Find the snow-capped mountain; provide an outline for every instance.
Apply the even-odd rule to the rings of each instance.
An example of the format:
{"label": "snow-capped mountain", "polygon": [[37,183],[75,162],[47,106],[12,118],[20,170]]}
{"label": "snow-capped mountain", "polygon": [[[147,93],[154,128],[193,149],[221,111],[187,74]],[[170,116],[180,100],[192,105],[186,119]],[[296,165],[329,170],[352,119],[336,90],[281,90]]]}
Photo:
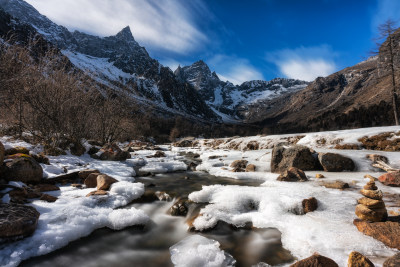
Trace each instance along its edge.
{"label": "snow-capped mountain", "polygon": [[211,71],[205,62],[201,60],[196,62],[190,66],[180,67],[173,72],[168,68],[162,65],[156,60],[150,57],[145,48],[141,46],[134,38],[130,28],[126,27],[114,36],[104,37],[95,36],[77,31],[71,32],[66,28],[53,22],[38,12],[34,7],[22,0],[0,0],[0,7],[20,22],[31,26],[49,42],[57,46],[73,65],[86,73],[98,82],[114,90],[127,90],[138,100],[169,112],[215,121],[221,120],[233,122],[245,119],[249,108],[260,103],[267,99],[271,99],[303,88],[308,84],[302,81],[287,79],[275,79],[271,81],[250,81],[237,86],[229,82],[221,81],[216,73]]}
{"label": "snow-capped mountain", "polygon": [[200,60],[189,66],[179,67],[174,72],[177,77],[182,81],[186,81],[196,88],[205,101],[212,107],[215,112],[222,116],[228,115],[237,119],[242,119],[246,117],[249,106],[255,106],[262,103],[263,101],[268,100],[303,89],[308,85],[308,82],[293,79],[277,78],[270,81],[255,80],[245,82],[238,86],[228,82],[221,81],[216,73],[211,71],[205,62]]}
{"label": "snow-capped mountain", "polygon": [[[158,61],[151,58],[144,47],[140,46],[135,40],[129,27],[124,28],[117,35],[103,38],[76,31],[71,33],[64,27],[56,24],[41,14],[29,4],[21,0],[0,0],[0,7],[17,19],[22,23],[30,25],[47,40],[61,49],[63,54],[68,57],[74,65],[87,73],[99,82],[115,90],[128,90],[144,101],[151,101],[155,106],[183,115],[187,115],[216,121],[220,118],[213,112],[201,98],[193,87],[184,82],[179,81],[170,69],[161,65]],[[188,95],[194,96],[189,98]]]}

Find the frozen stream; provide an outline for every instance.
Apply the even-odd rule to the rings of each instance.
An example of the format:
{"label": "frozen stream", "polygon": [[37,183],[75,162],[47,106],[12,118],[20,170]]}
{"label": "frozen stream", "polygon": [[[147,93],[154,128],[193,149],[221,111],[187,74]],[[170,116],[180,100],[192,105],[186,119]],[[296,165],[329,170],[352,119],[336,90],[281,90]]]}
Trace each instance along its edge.
{"label": "frozen stream", "polygon": [[[136,266],[173,266],[170,257],[169,248],[187,236],[196,233],[188,231],[186,220],[200,210],[204,205],[191,203],[187,217],[168,216],[168,211],[174,202],[156,201],[151,203],[140,203],[132,204],[135,208],[145,211],[149,216],[151,220],[145,227],[131,227],[120,231],[116,231],[104,228],[95,231],[89,236],[73,242],[61,249],[46,255],[24,261],[21,266]],[[250,266],[262,261],[275,265],[294,260],[289,252],[281,247],[280,232],[273,228],[261,229],[235,229],[225,224],[220,224],[215,229],[201,234],[208,238],[216,240],[221,244],[221,248],[233,256],[237,262],[236,266]],[[136,181],[146,184],[146,190],[165,191],[175,196],[186,197],[191,192],[201,190],[202,186],[216,184],[247,186],[258,186],[263,182],[252,180],[237,180],[229,178],[216,177],[205,173],[195,172],[160,174],[154,177],[147,177],[137,178]],[[149,183],[155,185],[148,187]]]}

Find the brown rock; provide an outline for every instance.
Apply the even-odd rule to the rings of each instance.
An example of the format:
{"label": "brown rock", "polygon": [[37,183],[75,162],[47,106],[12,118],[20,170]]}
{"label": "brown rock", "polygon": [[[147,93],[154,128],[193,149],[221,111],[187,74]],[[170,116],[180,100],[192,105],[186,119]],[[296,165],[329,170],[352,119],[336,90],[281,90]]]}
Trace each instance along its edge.
{"label": "brown rock", "polygon": [[400,265],[400,253],[397,253],[397,254],[389,258],[383,263],[383,267],[399,267]]}
{"label": "brown rock", "polygon": [[247,160],[236,160],[232,162],[230,166],[231,167],[235,169],[237,169],[235,168],[245,169],[248,162]]}
{"label": "brown rock", "polygon": [[82,184],[71,184],[72,187],[78,188],[82,188]]}
{"label": "brown rock", "polygon": [[321,178],[325,178],[325,176],[321,174],[316,174],[316,178],[321,179]]}
{"label": "brown rock", "polygon": [[355,214],[361,219],[366,221],[377,222],[381,222],[386,220],[388,216],[386,208],[376,209],[371,209],[363,205],[360,204],[356,206]]}
{"label": "brown rock", "polygon": [[367,183],[363,188],[363,189],[368,190],[376,190],[378,189],[377,186],[376,186],[374,181],[371,181]]}
{"label": "brown rock", "polygon": [[331,259],[318,254],[315,254],[310,257],[299,261],[294,264],[293,264],[289,267],[339,267],[338,264]]}
{"label": "brown rock", "polygon": [[31,155],[38,163],[47,164],[45,165],[50,165],[50,161],[49,158],[45,156],[43,152],[41,153],[37,154],[33,154]]}
{"label": "brown rock", "polygon": [[381,183],[387,186],[400,187],[400,172],[392,172],[388,173],[381,175],[378,179]]}
{"label": "brown rock", "polygon": [[353,223],[359,231],[380,241],[389,247],[393,248],[400,249],[400,222],[385,221],[387,222],[373,222],[373,223],[360,220],[356,218]]}
{"label": "brown rock", "polygon": [[381,200],[377,200],[364,197],[363,197],[359,199],[358,200],[358,204],[361,204],[367,207],[367,208],[374,209],[380,209],[385,208],[385,203]]}
{"label": "brown rock", "polygon": [[0,166],[2,165],[4,160],[5,154],[5,149],[2,143],[0,141]]}
{"label": "brown rock", "polygon": [[294,182],[301,181],[308,181],[308,179],[303,171],[295,167],[291,167],[278,177],[277,180],[280,181]]}
{"label": "brown rock", "polygon": [[378,190],[371,190],[361,189],[360,192],[362,195],[368,198],[374,199],[377,200],[382,200],[383,196],[383,195],[382,191]]}
{"label": "brown rock", "polygon": [[42,197],[41,195],[40,200],[46,201],[49,202],[54,202],[59,198],[46,194],[42,194]]}
{"label": "brown rock", "polygon": [[61,189],[58,186],[50,184],[39,184],[34,187],[35,191],[43,192],[52,191],[57,191]]}
{"label": "brown rock", "polygon": [[81,156],[86,152],[86,148],[81,144],[82,143],[78,141],[74,141],[73,143],[72,141],[70,148],[71,154],[75,155],[76,156]]}
{"label": "brown rock", "polygon": [[97,190],[108,190],[112,184],[117,182],[119,181],[105,174],[101,174],[97,176]]}
{"label": "brown rock", "polygon": [[306,213],[314,211],[318,208],[318,202],[316,198],[314,197],[312,197],[308,199],[304,199],[302,202],[302,205],[304,213]]}
{"label": "brown rock", "polygon": [[248,172],[255,172],[256,170],[256,166],[253,164],[248,164],[246,167],[245,171]]}
{"label": "brown rock", "polygon": [[360,253],[354,251],[350,253],[348,260],[348,267],[374,267],[374,264],[366,257]]}
{"label": "brown rock", "polygon": [[38,163],[31,157],[27,155],[22,155],[21,157],[16,158],[11,161],[6,163],[7,170],[6,173],[6,179],[13,181],[20,181],[25,183],[32,182],[38,182],[42,179],[43,175],[43,170],[39,163]]}
{"label": "brown rock", "polygon": [[79,173],[78,174],[80,179],[85,180],[90,174],[95,173],[101,173],[98,170],[94,169],[87,169],[85,170],[79,171]]}
{"label": "brown rock", "polygon": [[186,216],[188,212],[188,208],[187,200],[180,199],[182,200],[179,200],[172,205],[169,211],[169,213],[173,216]]}
{"label": "brown rock", "polygon": [[385,163],[388,163],[389,162],[387,157],[383,156],[384,155],[372,154],[368,154],[366,157],[374,163],[378,162],[376,161],[381,161]]}
{"label": "brown rock", "polygon": [[14,240],[31,235],[36,230],[38,219],[40,215],[38,211],[34,208],[30,206],[21,205],[17,204],[0,204],[0,239],[10,240]]}
{"label": "brown rock", "polygon": [[325,186],[323,187],[334,189],[338,189],[342,190],[348,188],[350,188],[349,184],[342,181],[336,180],[338,181],[332,182],[323,182],[319,185]]}
{"label": "brown rock", "polygon": [[355,169],[355,165],[352,159],[346,157],[339,154],[331,153],[319,153],[318,158],[324,170],[324,171],[331,172],[353,171]]}
{"label": "brown rock", "polygon": [[97,176],[101,175],[99,174],[101,173],[92,173],[88,175],[84,182],[84,184],[85,184],[87,188],[95,188],[97,185]]}
{"label": "brown rock", "polygon": [[312,151],[307,147],[299,145],[295,145],[288,147],[283,146],[279,145],[273,148],[272,152],[271,165],[271,172],[277,173],[281,173],[285,171],[291,167],[295,167],[305,171],[309,170],[313,170],[320,169],[320,166],[318,161],[313,155]]}
{"label": "brown rock", "polygon": [[108,193],[107,191],[101,190],[95,190],[97,191],[93,191],[86,195],[86,197],[93,196],[107,195]]}
{"label": "brown rock", "polygon": [[231,171],[234,172],[245,172],[245,169],[238,167],[233,168]]}

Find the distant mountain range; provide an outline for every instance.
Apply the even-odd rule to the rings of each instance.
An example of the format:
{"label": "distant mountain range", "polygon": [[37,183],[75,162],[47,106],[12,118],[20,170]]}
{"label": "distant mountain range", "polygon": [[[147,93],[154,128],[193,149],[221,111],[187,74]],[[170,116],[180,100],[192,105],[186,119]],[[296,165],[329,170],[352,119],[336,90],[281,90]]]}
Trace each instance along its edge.
{"label": "distant mountain range", "polygon": [[[0,0],[0,6],[6,13],[0,11],[0,36],[2,30],[8,29],[6,16],[10,15],[16,19],[11,21],[13,25],[29,25],[49,42],[60,49],[61,53],[68,58],[75,67],[85,72],[93,79],[104,86],[115,91],[128,91],[130,96],[145,108],[152,105],[162,117],[167,114],[185,116],[197,120],[219,123],[246,123],[266,128],[271,133],[316,131],[334,129],[392,124],[391,96],[389,79],[382,63],[385,57],[381,55],[323,78],[318,78],[312,83],[293,79],[277,78],[270,81],[250,81],[237,85],[220,80],[217,74],[211,71],[205,62],[200,60],[189,66],[180,66],[174,71],[150,57],[146,50],[135,40],[129,27],[124,28],[114,36],[106,37],[98,37],[77,31],[71,32],[66,28],[56,24],[41,14],[34,8],[23,0]],[[400,64],[400,31],[395,33],[396,45],[396,64]]]}
{"label": "distant mountain range", "polygon": [[162,65],[156,60],[150,57],[145,48],[140,46],[135,40],[128,26],[114,36],[102,38],[77,31],[71,32],[66,28],[53,22],[38,12],[34,7],[22,0],[0,0],[0,8],[22,23],[30,25],[48,41],[58,47],[62,52],[76,67],[86,72],[96,80],[115,90],[130,90],[135,98],[155,105],[159,108],[164,108],[170,113],[176,113],[218,122],[241,122],[246,116],[246,111],[249,105],[253,105],[260,101],[302,89],[306,86],[307,82],[289,79],[275,79],[271,81],[250,81],[238,86],[220,80],[215,72],[211,72],[208,66],[201,60],[189,66],[179,68],[173,72],[168,68]]}

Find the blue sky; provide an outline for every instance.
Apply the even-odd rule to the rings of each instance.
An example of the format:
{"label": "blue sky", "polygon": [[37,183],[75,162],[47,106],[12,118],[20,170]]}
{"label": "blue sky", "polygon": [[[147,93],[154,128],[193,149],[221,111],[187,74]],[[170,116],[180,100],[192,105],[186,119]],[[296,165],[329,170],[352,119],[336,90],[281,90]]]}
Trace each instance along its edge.
{"label": "blue sky", "polygon": [[283,77],[312,80],[319,76],[324,76],[359,62],[367,57],[369,52],[374,46],[373,38],[377,36],[376,27],[388,18],[400,19],[400,1],[396,0],[250,0],[245,1],[225,0],[50,0],[26,0],[42,13],[57,23],[65,26],[71,30],[78,30],[101,36],[113,35],[128,24],[136,40],[147,49],[150,55],[174,70],[179,65],[188,65],[202,58],[223,80],[227,79],[236,84],[247,80],[260,79],[270,80],[276,77]]}

